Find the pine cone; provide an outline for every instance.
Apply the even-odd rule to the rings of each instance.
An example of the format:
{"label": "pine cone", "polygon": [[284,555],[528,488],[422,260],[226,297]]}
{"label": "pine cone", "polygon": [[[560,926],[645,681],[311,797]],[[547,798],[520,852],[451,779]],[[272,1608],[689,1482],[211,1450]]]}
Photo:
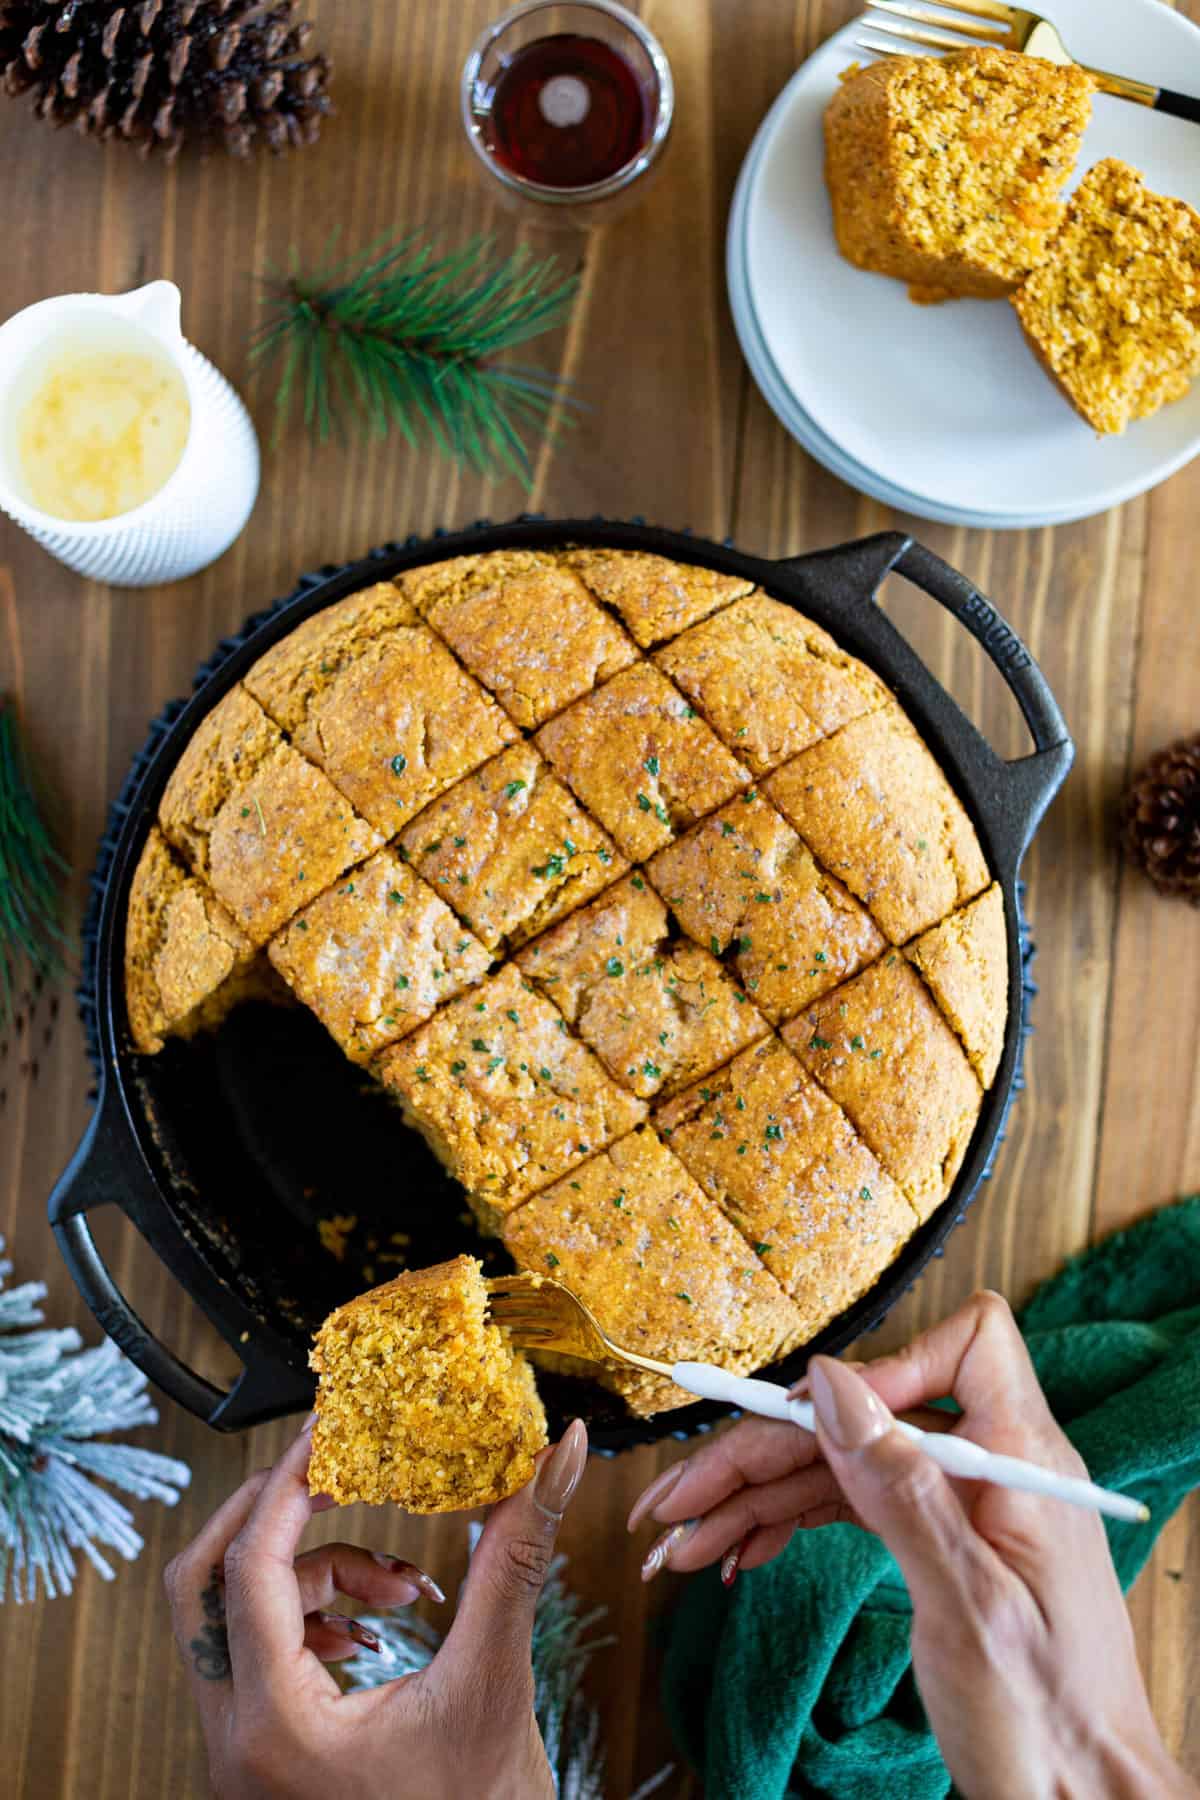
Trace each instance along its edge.
{"label": "pine cone", "polygon": [[12,95],[32,91],[36,115],[102,139],[118,137],[136,142],[144,156],[156,150],[172,161],[186,140],[223,148],[240,158],[264,142],[274,152],[315,141],[330,103],[324,90],[329,68],[326,57],[302,57],[310,26],[293,20],[294,0],[141,0],[129,5],[107,0],[0,0],[0,88]]}
{"label": "pine cone", "polygon": [[1154,755],[1133,783],[1124,799],[1123,818],[1125,842],[1130,855],[1162,892],[1182,895],[1200,906],[1200,732]]}

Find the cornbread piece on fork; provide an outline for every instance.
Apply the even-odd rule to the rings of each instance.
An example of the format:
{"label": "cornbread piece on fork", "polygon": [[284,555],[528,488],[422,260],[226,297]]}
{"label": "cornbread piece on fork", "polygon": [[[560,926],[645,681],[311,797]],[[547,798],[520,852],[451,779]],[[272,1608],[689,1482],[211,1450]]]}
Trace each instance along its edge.
{"label": "cornbread piece on fork", "polygon": [[529,1364],[487,1316],[487,1290],[479,1261],[465,1255],[427,1269],[407,1272],[338,1308],[319,1329],[309,1362],[319,1377],[309,1474],[310,1492],[329,1494],[338,1502],[396,1503],[412,1513],[436,1513],[496,1503],[523,1486],[533,1474],[533,1457],[547,1442],[545,1417]]}

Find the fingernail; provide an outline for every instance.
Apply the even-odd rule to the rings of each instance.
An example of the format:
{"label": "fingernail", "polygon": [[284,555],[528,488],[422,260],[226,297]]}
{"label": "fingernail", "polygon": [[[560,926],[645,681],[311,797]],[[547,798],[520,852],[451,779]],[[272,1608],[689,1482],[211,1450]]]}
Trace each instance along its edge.
{"label": "fingernail", "polygon": [[632,1533],[647,1515],[670,1494],[678,1483],[690,1460],[685,1458],[660,1474],[646,1487],[633,1506],[627,1522],[627,1530]]}
{"label": "fingernail", "polygon": [[346,1637],[363,1648],[390,1660],[391,1656],[378,1636],[358,1621],[335,1612],[318,1611],[315,1616],[322,1626]]}
{"label": "fingernail", "polygon": [[751,1533],[747,1533],[740,1542],[727,1553],[720,1566],[720,1579],[725,1588],[731,1588],[736,1580],[742,1557],[750,1540]]}
{"label": "fingernail", "polygon": [[890,1413],[861,1376],[830,1358],[816,1357],[810,1366],[811,1394],[819,1422],[835,1445],[846,1450],[862,1449],[883,1435],[893,1423]]}
{"label": "fingernail", "polygon": [[[809,1373],[806,1371],[805,1375],[798,1380],[788,1391],[788,1399],[811,1398]],[[868,1366],[865,1362],[848,1359],[840,1359],[839,1367],[860,1370]]]}
{"label": "fingernail", "polygon": [[669,1566],[671,1556],[691,1538],[700,1522],[697,1518],[681,1522],[671,1527],[657,1539],[641,1564],[641,1578],[644,1583],[653,1580],[663,1568]]}
{"label": "fingernail", "polygon": [[537,1471],[533,1488],[533,1499],[542,1511],[556,1519],[561,1518],[577,1487],[585,1469],[588,1447],[587,1432],[582,1420],[576,1419],[571,1424],[552,1453]]}
{"label": "fingernail", "polygon": [[302,1425],[299,1435],[303,1436],[311,1433],[318,1417],[318,1413],[314,1410],[308,1414]]}
{"label": "fingernail", "polygon": [[319,1513],[336,1507],[339,1503],[333,1496],[326,1494],[310,1495],[311,1506],[314,1513]]}
{"label": "fingernail", "polygon": [[418,1567],[403,1559],[386,1553],[376,1552],[372,1554],[374,1562],[390,1573],[404,1578],[423,1596],[438,1604],[444,1604],[445,1595],[434,1579]]}

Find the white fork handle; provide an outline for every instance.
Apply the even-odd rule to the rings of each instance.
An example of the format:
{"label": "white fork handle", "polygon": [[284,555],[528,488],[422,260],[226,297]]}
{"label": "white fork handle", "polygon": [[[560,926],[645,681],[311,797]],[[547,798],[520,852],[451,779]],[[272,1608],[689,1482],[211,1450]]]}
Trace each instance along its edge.
{"label": "white fork handle", "polygon": [[[1145,1522],[1151,1515],[1142,1503],[1105,1489],[1085,1479],[1061,1475],[1024,1460],[992,1452],[958,1435],[925,1432],[901,1419],[896,1421],[897,1428],[919,1444],[924,1452],[951,1476],[988,1481],[999,1486],[1050,1496],[1127,1522]],[[784,1386],[760,1380],[736,1376],[715,1366],[699,1362],[679,1362],[672,1367],[672,1381],[696,1396],[729,1404],[748,1412],[793,1424],[810,1433],[816,1428],[811,1402],[790,1399]]]}

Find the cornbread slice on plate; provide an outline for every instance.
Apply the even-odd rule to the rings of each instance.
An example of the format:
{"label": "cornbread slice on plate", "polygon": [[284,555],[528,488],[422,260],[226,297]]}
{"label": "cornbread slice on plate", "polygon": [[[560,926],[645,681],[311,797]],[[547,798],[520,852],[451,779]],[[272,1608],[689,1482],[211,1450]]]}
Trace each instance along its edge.
{"label": "cornbread slice on plate", "polygon": [[775,1036],[741,1053],[729,1066],[655,1110],[654,1125],[673,1151],[741,1233],[799,1309],[809,1339],[869,1289],[895,1258],[918,1224],[915,1211],[837,1106],[805,1072],[787,1046]]}
{"label": "cornbread slice on plate", "polygon": [[489,953],[443,901],[387,847],[350,872],[310,904],[268,946],[268,956],[298,997],[315,1012],[349,1058],[362,1063],[428,1018],[443,1003],[483,976],[491,963]]}
{"label": "cornbread slice on plate", "polygon": [[622,672],[543,727],[536,736],[539,747],[630,859],[642,859],[671,840],[679,831],[750,783],[747,773],[663,674],[648,664]]}
{"label": "cornbread slice on plate", "polygon": [[964,1050],[920,978],[899,952],[892,952],[783,1027],[782,1036],[806,1069],[841,1108],[885,1169],[897,1181],[923,1222],[948,1194],[976,1124],[983,1096]]}
{"label": "cornbread slice on plate", "polygon": [[421,622],[400,623],[358,644],[337,619],[327,646],[315,630],[300,666],[283,656],[290,639],[267,655],[265,676],[260,663],[249,679],[279,703],[295,745],[322,769],[364,816],[390,836],[458,780],[519,735],[506,715]]}
{"label": "cornbread slice on plate", "polygon": [[620,1084],[644,1098],[685,1086],[767,1032],[768,1025],[711,954],[691,942],[671,939],[666,907],[641,876],[635,874],[567,918],[517,954],[518,966],[554,1003]]}
{"label": "cornbread slice on plate", "polygon": [[416,1031],[381,1053],[376,1066],[381,1080],[400,1100],[408,1122],[416,1127],[451,1174],[461,1182],[482,1220],[489,1226],[544,1185],[640,1122],[647,1112],[644,1103],[615,1084],[591,1049],[569,1034],[564,1018],[545,998],[528,987],[517,968],[510,964],[478,987],[450,1002]]}
{"label": "cornbread slice on plate", "polygon": [[239,980],[254,960],[255,946],[211,892],[178,862],[158,829],[152,828],[135,872],[129,895],[125,941],[125,990],[130,1029],[137,1048],[147,1055],[160,1051],[166,1036],[187,1036],[203,1026],[213,1025],[244,995]]}
{"label": "cornbread slice on plate", "polygon": [[628,865],[606,833],[592,820],[529,742],[521,742],[501,754],[461,782],[412,822],[400,836],[405,854],[424,879],[436,888],[489,948],[525,941],[570,909],[580,905],[620,875]]}
{"label": "cornbread slice on plate", "polygon": [[1072,196],[1063,225],[1045,259],[1011,299],[1033,352],[1077,412],[1099,433],[1122,433],[1130,420],[1145,417],[1185,395],[1200,368],[1200,215],[1184,201],[1150,192],[1138,171],[1117,159],[1105,159],[1089,171]]}
{"label": "cornbread slice on plate", "polygon": [[1084,69],[988,47],[939,56],[890,57],[857,70],[843,80],[825,111],[826,178],[839,250],[853,264],[912,284],[914,299],[928,300],[960,296],[1005,297],[1042,261],[1064,211],[1059,192],[1072,171],[1090,115],[1094,81]]}
{"label": "cornbread slice on plate", "polygon": [[903,714],[891,707],[856,719],[767,778],[765,790],[798,831],[819,862],[860,900],[892,943],[903,943],[979,893],[989,883],[989,873],[972,824],[941,770]]}
{"label": "cornbread slice on plate", "polygon": [[414,605],[395,582],[384,581],[361,590],[305,619],[258,659],[244,679],[245,687],[283,730],[290,733],[303,729],[313,697],[334,677],[342,673],[372,641],[397,626],[411,626],[418,621]]}
{"label": "cornbread slice on plate", "polygon": [[646,648],[681,631],[752,589],[749,581],[696,565],[681,564],[655,554],[600,548],[568,551],[563,558],[600,600],[617,611],[639,645]]}
{"label": "cornbread slice on plate", "polygon": [[547,1443],[546,1420],[529,1365],[487,1315],[487,1290],[480,1263],[467,1255],[433,1267],[407,1272],[338,1308],[319,1329],[309,1363],[319,1376],[308,1479],[312,1494],[328,1494],[340,1504],[390,1502],[419,1515],[495,1504],[523,1486],[533,1474],[535,1454]]}
{"label": "cornbread slice on plate", "polygon": [[819,866],[794,829],[761,794],[743,794],[652,858],[645,870],[689,936],[718,954],[728,957],[755,1004],[774,1024],[788,1017],[880,955],[886,943],[870,917],[842,885]]}
{"label": "cornbread slice on plate", "polygon": [[1007,949],[1002,892],[995,883],[984,894],[919,937],[905,952],[924,978],[945,1017],[962,1042],[978,1079],[985,1088],[992,1084],[1002,1053],[1007,1013]]}
{"label": "cornbread slice on plate", "polygon": [[[665,1361],[706,1360],[738,1373],[749,1373],[776,1359],[804,1336],[800,1315],[774,1279],[677,1158],[645,1127],[618,1141],[513,1213],[504,1224],[504,1244],[520,1266],[562,1281],[590,1307],[600,1324],[619,1345]],[[595,1370],[600,1381],[623,1395],[631,1411],[640,1417],[692,1402],[692,1397],[663,1377],[616,1365]]]}
{"label": "cornbread slice on plate", "polygon": [[720,738],[759,777],[864,712],[874,711],[889,701],[888,691],[869,669],[841,649],[823,629],[782,603],[756,592],[688,631],[655,653],[654,661],[695,704]]}
{"label": "cornbread slice on plate", "polygon": [[211,888],[254,944],[261,945],[310,899],[383,842],[380,833],[359,816],[326,776],[288,743],[257,702],[240,686],[224,697],[199,725],[172,773],[160,804],[159,821],[164,836]]}
{"label": "cornbread slice on plate", "polygon": [[552,557],[512,550],[458,558],[406,573],[400,580],[422,614],[520,726],[529,729],[636,659],[637,649],[618,622],[596,604],[576,575]]}

